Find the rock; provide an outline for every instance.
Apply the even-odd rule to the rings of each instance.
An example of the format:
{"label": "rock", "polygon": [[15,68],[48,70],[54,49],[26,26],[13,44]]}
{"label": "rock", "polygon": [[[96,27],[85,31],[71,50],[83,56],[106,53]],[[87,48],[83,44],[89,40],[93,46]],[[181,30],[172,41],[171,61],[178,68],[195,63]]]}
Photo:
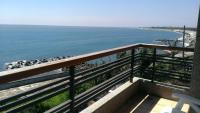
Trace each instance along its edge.
{"label": "rock", "polygon": [[71,57],[70,56],[64,57],[66,56],[61,56],[57,57],[50,58],[46,59],[48,58],[38,59],[28,61],[26,60],[21,60],[9,63],[5,63],[5,69],[8,70],[13,69],[20,68],[33,65],[39,64],[43,63],[48,62],[59,60],[67,58]]}

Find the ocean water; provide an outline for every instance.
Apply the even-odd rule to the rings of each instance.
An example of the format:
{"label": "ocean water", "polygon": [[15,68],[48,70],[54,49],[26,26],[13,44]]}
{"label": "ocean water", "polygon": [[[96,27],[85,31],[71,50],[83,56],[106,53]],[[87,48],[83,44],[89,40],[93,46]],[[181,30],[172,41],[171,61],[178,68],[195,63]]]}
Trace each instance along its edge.
{"label": "ocean water", "polygon": [[29,60],[47,58],[59,56],[66,56],[77,55],[107,49],[125,45],[137,43],[154,43],[155,40],[160,39],[173,39],[181,37],[181,34],[166,31],[150,30],[146,30],[134,28],[115,28],[109,27],[111,28],[105,27],[77,27],[55,26],[46,26],[12,25],[0,25],[0,70],[3,70],[5,62],[11,62],[19,60]]}

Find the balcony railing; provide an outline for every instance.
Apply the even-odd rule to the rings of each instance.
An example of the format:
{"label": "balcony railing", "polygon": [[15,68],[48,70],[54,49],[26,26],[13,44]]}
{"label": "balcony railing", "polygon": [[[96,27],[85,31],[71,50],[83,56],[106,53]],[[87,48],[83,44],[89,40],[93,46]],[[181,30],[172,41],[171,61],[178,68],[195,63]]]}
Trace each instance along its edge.
{"label": "balcony railing", "polygon": [[[5,90],[39,82],[50,81],[46,84],[39,87],[15,94],[11,96],[5,98],[1,98],[0,103],[0,111],[12,113],[20,112],[25,111],[31,112],[35,109],[37,110],[33,112],[46,112],[50,113],[65,112],[71,112],[69,113],[77,112],[85,108],[90,100],[96,100],[107,93],[110,89],[129,80],[132,82],[134,76],[140,77],[142,78],[151,80],[153,82],[159,82],[174,85],[189,87],[190,80],[191,76],[192,62],[192,56],[184,56],[184,53],[183,53],[183,57],[176,57],[176,53],[185,52],[194,52],[193,48],[170,47],[168,46],[149,44],[136,44],[102,51],[73,57],[57,61],[50,62],[8,71],[0,72],[0,90],[4,91]],[[44,108],[46,107],[39,108],[38,104],[60,95],[61,94],[66,95],[67,98],[63,99],[62,103],[57,104],[51,108]],[[77,66],[87,62],[89,64],[93,64],[90,68],[82,70],[77,69]],[[95,61],[101,61],[104,57],[109,57],[110,59],[101,64],[94,65],[94,60]],[[51,74],[45,72],[50,72],[61,68],[66,70],[58,73]],[[163,54],[164,50],[168,50],[168,53],[164,53]]]}

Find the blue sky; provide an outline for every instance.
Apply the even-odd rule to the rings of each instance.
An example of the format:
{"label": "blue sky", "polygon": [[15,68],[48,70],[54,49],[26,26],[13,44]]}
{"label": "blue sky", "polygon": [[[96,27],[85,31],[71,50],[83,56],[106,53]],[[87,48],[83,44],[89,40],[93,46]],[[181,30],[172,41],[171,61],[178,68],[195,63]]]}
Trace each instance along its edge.
{"label": "blue sky", "polygon": [[0,0],[0,24],[16,24],[51,25],[79,26],[103,26],[126,27],[137,27],[160,26],[181,26],[185,25],[187,26],[196,27],[197,21],[199,4],[199,0]]}

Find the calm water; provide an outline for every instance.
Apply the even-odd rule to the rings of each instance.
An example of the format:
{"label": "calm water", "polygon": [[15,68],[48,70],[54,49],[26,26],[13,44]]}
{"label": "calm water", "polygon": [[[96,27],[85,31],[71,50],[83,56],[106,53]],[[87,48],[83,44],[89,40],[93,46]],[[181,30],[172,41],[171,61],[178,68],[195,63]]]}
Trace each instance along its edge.
{"label": "calm water", "polygon": [[4,63],[9,62],[20,60],[28,60],[46,58],[60,56],[76,55],[86,53],[107,49],[124,45],[136,43],[153,43],[154,40],[159,39],[174,39],[179,37],[182,35],[172,32],[162,31],[148,30],[144,30],[132,28],[114,28],[92,27],[73,27],[51,26],[36,26],[4,25],[0,25],[0,70],[2,70],[4,66]]}

